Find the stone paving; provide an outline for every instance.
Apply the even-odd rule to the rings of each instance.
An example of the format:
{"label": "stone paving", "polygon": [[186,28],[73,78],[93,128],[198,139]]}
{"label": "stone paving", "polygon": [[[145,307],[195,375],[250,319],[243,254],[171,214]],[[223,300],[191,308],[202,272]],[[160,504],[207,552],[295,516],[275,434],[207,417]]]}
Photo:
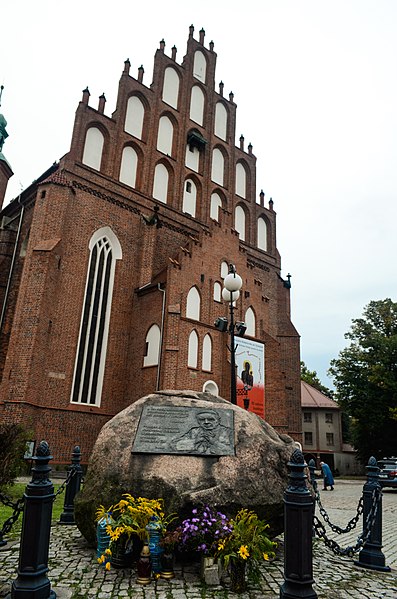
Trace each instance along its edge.
{"label": "stone paving", "polygon": [[[97,564],[95,551],[87,546],[76,527],[55,524],[52,528],[48,575],[53,589],[59,599],[119,599],[132,597],[138,599],[224,599],[238,597],[229,591],[227,577],[221,586],[207,586],[200,581],[198,564],[177,565],[175,578],[170,581],[159,580],[144,587],[135,583],[136,574],[134,570],[113,570],[107,572]],[[322,541],[314,540],[313,561],[314,588],[319,599],[341,599],[345,598],[362,599],[397,599],[397,491],[385,490],[383,496],[383,537],[386,562],[392,569],[390,573],[373,571],[355,566],[352,559],[338,557],[325,547]],[[361,493],[363,482],[351,481],[337,481],[334,492],[321,492],[321,500],[332,521],[342,527],[354,516]],[[249,584],[247,592],[242,595],[242,599],[278,598],[283,579],[282,539],[278,558],[264,567],[260,583],[256,585]],[[0,597],[5,597],[10,590],[11,583],[16,577],[19,546],[17,541],[0,549]],[[360,520],[355,530],[337,539],[341,546],[354,545],[362,526]],[[330,537],[337,538],[331,532]]]}

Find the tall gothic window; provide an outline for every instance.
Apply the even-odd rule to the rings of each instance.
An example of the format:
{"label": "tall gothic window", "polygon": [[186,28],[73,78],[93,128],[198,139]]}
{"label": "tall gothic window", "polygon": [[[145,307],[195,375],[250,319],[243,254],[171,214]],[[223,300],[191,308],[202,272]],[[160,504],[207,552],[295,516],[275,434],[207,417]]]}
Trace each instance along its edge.
{"label": "tall gothic window", "polygon": [[193,368],[197,368],[198,362],[198,337],[197,333],[194,329],[190,334],[188,344],[188,367]]}
{"label": "tall gothic window", "polygon": [[177,110],[178,107],[179,83],[179,78],[178,74],[175,69],[171,67],[167,67],[164,72],[164,76],[162,100]]}
{"label": "tall gothic window", "polygon": [[267,224],[264,218],[263,217],[259,217],[257,223],[257,244],[258,248],[264,251],[267,251]]}
{"label": "tall gothic window", "polygon": [[139,139],[142,139],[142,133],[145,110],[143,105],[140,99],[136,96],[132,96],[128,99],[127,106],[126,115],[124,128],[126,132],[134,136]]}
{"label": "tall gothic window", "polygon": [[186,317],[196,320],[200,320],[200,309],[201,299],[200,294],[196,287],[192,287],[189,291],[187,296],[186,309]]}
{"label": "tall gothic window", "polygon": [[132,147],[128,146],[123,149],[120,170],[119,180],[129,186],[135,188],[136,184],[136,178],[138,159],[136,151]]}
{"label": "tall gothic window", "polygon": [[246,221],[245,212],[241,205],[237,205],[235,209],[235,229],[239,234],[241,240],[244,241],[245,239],[245,235]]}
{"label": "tall gothic window", "polygon": [[190,119],[199,124],[199,125],[203,125],[204,104],[205,102],[204,94],[199,86],[193,86],[191,91],[190,112]]}
{"label": "tall gothic window", "polygon": [[84,148],[82,162],[90,167],[99,171],[101,166],[103,148],[104,144],[104,137],[101,131],[96,127],[90,127],[87,131],[86,135]]}
{"label": "tall gothic window", "polygon": [[211,195],[210,210],[210,218],[214,220],[219,221],[219,211],[222,206],[222,202],[220,197],[216,192]]}
{"label": "tall gothic window", "polygon": [[122,259],[122,251],[118,240],[109,227],[104,227],[97,231],[91,239],[89,244],[90,256],[87,276],[84,302],[75,365],[71,401],[76,403],[100,406],[105,364],[110,316],[116,260]]}
{"label": "tall gothic window", "polygon": [[144,357],[143,366],[149,366],[158,365],[159,361],[160,345],[161,334],[159,326],[157,324],[153,324],[150,328],[146,336],[146,354]]}
{"label": "tall gothic window", "polygon": [[245,323],[247,327],[246,331],[246,335],[248,336],[255,337],[256,323],[255,314],[252,308],[250,307],[246,310],[245,317]]}

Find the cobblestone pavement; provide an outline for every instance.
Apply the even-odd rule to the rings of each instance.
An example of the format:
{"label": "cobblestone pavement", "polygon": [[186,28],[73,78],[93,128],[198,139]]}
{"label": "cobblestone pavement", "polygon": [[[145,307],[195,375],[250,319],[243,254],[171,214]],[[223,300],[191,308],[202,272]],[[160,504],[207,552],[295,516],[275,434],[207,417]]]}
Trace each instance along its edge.
{"label": "cobblestone pavement", "polygon": [[[138,599],[222,599],[237,597],[228,591],[227,578],[223,586],[209,587],[200,581],[198,565],[177,566],[176,577],[171,581],[158,580],[145,587],[137,584],[135,570],[114,570],[107,572],[97,564],[95,552],[89,548],[75,526],[62,526],[57,524],[52,527],[48,574],[52,588],[57,594],[58,599],[119,599],[131,597]],[[382,598],[397,599],[397,491],[385,490],[383,496],[383,537],[386,562],[392,569],[391,573],[373,571],[354,566],[353,559],[337,557],[318,540],[314,541],[313,560],[314,587],[319,599],[378,599]],[[363,482],[351,481],[337,481],[334,492],[321,493],[321,500],[332,521],[342,527],[354,516],[361,493]],[[266,564],[259,585],[249,584],[248,590],[242,599],[279,598],[280,587],[283,582],[283,562],[281,541],[279,555],[274,562]],[[16,577],[19,546],[15,541],[0,549],[0,597],[5,597],[9,591],[11,583]],[[355,530],[337,538],[340,546],[354,545],[362,526],[361,519]]]}

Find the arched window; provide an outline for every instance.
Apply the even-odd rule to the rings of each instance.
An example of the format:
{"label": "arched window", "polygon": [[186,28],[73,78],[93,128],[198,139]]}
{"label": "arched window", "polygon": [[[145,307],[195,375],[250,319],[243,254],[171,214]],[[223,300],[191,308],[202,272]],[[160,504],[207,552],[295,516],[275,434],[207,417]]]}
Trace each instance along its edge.
{"label": "arched window", "polygon": [[130,134],[139,139],[142,139],[142,135],[144,116],[145,113],[144,106],[140,99],[136,96],[132,96],[128,99],[127,106],[126,115],[124,128],[126,132]]}
{"label": "arched window", "polygon": [[239,205],[237,205],[235,211],[235,229],[239,234],[241,240],[244,241],[245,239],[245,213],[243,208]]}
{"label": "arched window", "polygon": [[224,260],[221,264],[221,278],[223,279],[228,275],[229,271],[229,266],[227,262],[225,261]]}
{"label": "arched window", "polygon": [[187,144],[186,148],[185,161],[185,166],[196,172],[200,171],[199,170],[199,161],[200,155],[199,151],[197,147],[193,147],[188,144]]}
{"label": "arched window", "polygon": [[122,259],[122,251],[118,240],[109,227],[104,227],[97,231],[92,237],[89,244],[90,256],[87,275],[84,301],[73,378],[71,402],[100,406],[106,356],[116,259]]}
{"label": "arched window", "polygon": [[187,296],[186,311],[186,317],[196,320],[200,320],[200,306],[201,300],[199,292],[196,287],[192,287],[189,291]]}
{"label": "arched window", "polygon": [[218,102],[216,105],[215,116],[215,124],[214,131],[215,135],[222,139],[226,141],[227,137],[227,110],[222,102]]}
{"label": "arched window", "polygon": [[192,87],[191,91],[190,112],[190,119],[202,126],[203,123],[204,105],[204,94],[200,87],[196,85]]}
{"label": "arched window", "polygon": [[203,341],[202,358],[202,370],[207,371],[211,371],[212,363],[212,342],[211,338],[209,334],[206,334]]}
{"label": "arched window", "polygon": [[213,193],[211,196],[210,209],[210,218],[219,222],[219,210],[222,206],[222,202],[220,197],[217,193]]}
{"label": "arched window", "polygon": [[224,157],[221,151],[217,148],[213,149],[212,159],[211,180],[219,185],[223,186],[224,180]]}
{"label": "arched window", "polygon": [[199,50],[195,51],[194,59],[193,74],[195,78],[205,83],[206,75],[206,60],[204,54]]}
{"label": "arched window", "polygon": [[159,361],[160,341],[160,329],[157,324],[153,324],[150,328],[146,336],[146,350],[143,363],[143,367],[148,366],[158,365]]}
{"label": "arched window", "polygon": [[164,76],[163,89],[162,100],[171,106],[177,109],[178,105],[179,85],[179,77],[176,71],[173,67],[168,67],[165,69]]}
{"label": "arched window", "polygon": [[136,151],[132,147],[127,146],[123,150],[121,163],[119,180],[127,185],[134,188],[136,184],[136,178],[138,159]]}
{"label": "arched window", "polygon": [[220,283],[216,281],[214,284],[214,300],[220,302],[221,302],[221,299],[222,287]]}
{"label": "arched window", "polygon": [[162,116],[159,121],[158,135],[157,140],[157,149],[161,152],[165,154],[170,156],[172,155],[173,135],[173,125],[170,119],[166,116]]}
{"label": "arched window", "polygon": [[213,381],[209,380],[204,383],[203,388],[203,392],[209,393],[215,396],[219,396],[219,389],[217,384]]}
{"label": "arched window", "polygon": [[250,307],[249,307],[246,312],[245,317],[245,323],[247,327],[246,332],[245,334],[249,336],[254,337],[256,336],[256,323],[255,314],[252,308]]}
{"label": "arched window", "polygon": [[188,367],[197,368],[198,362],[198,335],[194,329],[190,334],[188,344]]}
{"label": "arched window", "polygon": [[164,203],[167,203],[168,187],[169,174],[167,169],[164,164],[160,163],[156,165],[154,176],[153,194],[153,198],[158,200]]}
{"label": "arched window", "polygon": [[242,163],[240,163],[240,162],[236,164],[236,194],[240,196],[241,197],[246,198],[246,171]]}
{"label": "arched window", "polygon": [[185,181],[184,190],[182,211],[187,213],[194,217],[196,213],[196,207],[197,189],[195,183],[189,179]]}
{"label": "arched window", "polygon": [[88,166],[99,171],[101,166],[102,155],[104,143],[104,137],[101,131],[96,127],[91,127],[87,130],[86,135],[82,162]]}
{"label": "arched window", "polygon": [[267,251],[267,224],[264,218],[263,217],[259,217],[257,223],[257,243],[258,249],[260,249],[264,251]]}

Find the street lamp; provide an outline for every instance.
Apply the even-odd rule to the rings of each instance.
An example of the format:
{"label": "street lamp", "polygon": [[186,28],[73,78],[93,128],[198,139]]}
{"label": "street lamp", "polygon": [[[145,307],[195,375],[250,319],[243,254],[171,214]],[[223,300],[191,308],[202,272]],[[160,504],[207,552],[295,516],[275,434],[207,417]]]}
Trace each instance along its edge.
{"label": "street lamp", "polygon": [[242,286],[242,279],[236,272],[234,265],[230,264],[229,269],[229,273],[224,280],[224,287],[222,291],[222,299],[230,303],[230,320],[228,324],[226,317],[216,319],[218,320],[215,323],[216,328],[223,332],[228,331],[231,337],[230,346],[228,348],[231,354],[231,403],[235,405],[237,404],[237,385],[236,376],[235,353],[237,347],[235,344],[235,328],[240,336],[244,335],[246,328],[245,324],[240,322],[236,323],[234,321],[234,302],[238,300],[240,294],[240,290]]}

